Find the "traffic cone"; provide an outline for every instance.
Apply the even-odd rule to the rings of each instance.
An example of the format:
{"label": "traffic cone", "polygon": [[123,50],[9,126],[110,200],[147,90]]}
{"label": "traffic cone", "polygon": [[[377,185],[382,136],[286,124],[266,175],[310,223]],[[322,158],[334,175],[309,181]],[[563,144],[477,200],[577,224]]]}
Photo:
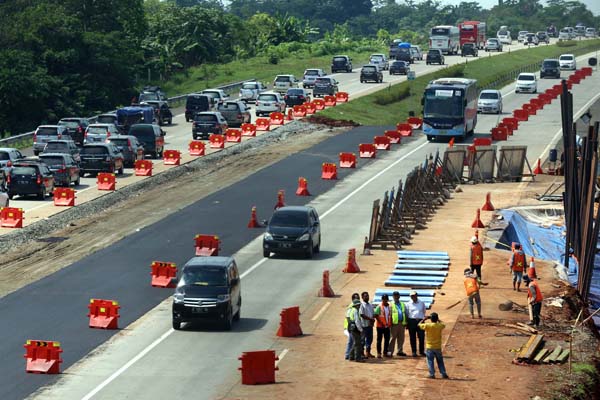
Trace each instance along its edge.
{"label": "traffic cone", "polygon": [[449,148],[452,148],[454,144],[454,137],[452,137],[449,142],[448,145]]}
{"label": "traffic cone", "polygon": [[538,159],[537,164],[533,171],[534,176],[535,175],[544,174],[543,170],[541,166],[541,161],[542,160]]}
{"label": "traffic cone", "polygon": [[277,203],[274,208],[275,209],[277,209],[285,206],[284,199],[284,190],[279,190],[277,196]]}
{"label": "traffic cone", "polygon": [[249,228],[257,228],[261,227],[260,223],[258,222],[257,217],[256,206],[253,206],[251,210],[251,218],[247,226]]}
{"label": "traffic cone", "polygon": [[486,195],[486,201],[484,205],[482,206],[481,210],[486,211],[494,211],[495,209],[492,203],[491,202],[491,194],[489,191]]}
{"label": "traffic cone", "polygon": [[362,255],[364,256],[368,255],[372,255],[372,253],[370,251],[370,247],[368,239],[369,238],[365,236],[365,238],[363,246],[363,251]]}
{"label": "traffic cone", "polygon": [[485,227],[480,218],[480,209],[477,209],[476,216],[475,220],[473,221],[472,226],[474,228],[483,228]]}
{"label": "traffic cone", "polygon": [[307,182],[306,178],[302,177],[301,176],[298,180],[298,187],[296,193],[297,196],[310,196],[310,194],[307,188]]}
{"label": "traffic cone", "polygon": [[532,277],[536,279],[540,279],[537,276],[535,265],[535,261],[533,255],[530,260],[529,269],[529,270],[533,270],[533,272],[528,271],[528,276],[529,274],[530,278]]}
{"label": "traffic cone", "polygon": [[293,116],[293,109],[289,108],[291,109],[288,109],[286,120],[288,121],[292,121],[294,119]]}
{"label": "traffic cone", "polygon": [[346,266],[343,270],[343,272],[348,273],[356,273],[360,272],[360,269],[356,261],[356,250],[354,249],[348,249],[348,254]]}

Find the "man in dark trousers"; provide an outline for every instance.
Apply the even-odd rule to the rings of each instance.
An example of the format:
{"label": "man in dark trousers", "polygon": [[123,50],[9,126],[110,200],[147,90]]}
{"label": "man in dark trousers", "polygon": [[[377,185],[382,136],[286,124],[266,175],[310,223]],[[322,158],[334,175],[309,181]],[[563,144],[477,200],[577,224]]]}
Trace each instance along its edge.
{"label": "man in dark trousers", "polygon": [[374,313],[377,323],[376,322],[377,338],[377,358],[382,358],[382,349],[383,351],[383,355],[387,357],[389,356],[389,350],[390,330],[392,321],[391,310],[389,303],[389,296],[385,293],[381,298],[381,302],[375,309]]}
{"label": "man in dark trousers", "polygon": [[481,270],[484,258],[483,252],[483,248],[478,239],[476,235],[471,238],[470,255],[470,265],[471,273],[476,273],[480,283],[482,280],[482,272]]}
{"label": "man in dark trousers", "polygon": [[509,269],[512,274],[513,282],[513,290],[520,291],[520,288],[526,263],[526,258],[524,253],[521,249],[521,245],[518,243],[514,243],[514,250],[511,257],[507,263],[509,265]]}
{"label": "man in dark trousers", "polygon": [[410,296],[411,300],[406,305],[408,316],[407,324],[408,324],[409,335],[413,358],[417,356],[417,336],[418,340],[419,355],[425,356],[425,349],[424,344],[425,336],[425,332],[418,328],[418,324],[425,319],[426,307],[424,303],[418,299],[417,291],[411,291]]}
{"label": "man in dark trousers", "polygon": [[536,328],[539,327],[541,310],[542,306],[543,296],[536,280],[531,279],[526,274],[523,278],[526,287],[528,287],[528,305],[531,309],[532,319],[528,324],[530,325],[534,325]]}

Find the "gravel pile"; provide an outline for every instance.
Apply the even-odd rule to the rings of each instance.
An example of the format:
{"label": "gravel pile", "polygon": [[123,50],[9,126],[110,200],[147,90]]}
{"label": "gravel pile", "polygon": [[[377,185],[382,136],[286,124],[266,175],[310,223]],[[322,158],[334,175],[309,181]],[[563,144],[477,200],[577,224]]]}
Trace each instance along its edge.
{"label": "gravel pile", "polygon": [[34,223],[25,227],[0,236],[0,252],[4,252],[14,247],[19,246],[31,241],[41,239],[55,231],[66,227],[79,219],[93,215],[152,188],[174,180],[184,175],[197,172],[202,173],[207,171],[208,167],[215,163],[247,151],[257,151],[270,144],[292,138],[297,135],[304,135],[330,128],[326,126],[313,124],[301,121],[293,121],[285,125],[239,144],[194,160],[180,166],[171,168],[146,179],[129,185],[123,188],[90,201],[67,209],[46,219]]}

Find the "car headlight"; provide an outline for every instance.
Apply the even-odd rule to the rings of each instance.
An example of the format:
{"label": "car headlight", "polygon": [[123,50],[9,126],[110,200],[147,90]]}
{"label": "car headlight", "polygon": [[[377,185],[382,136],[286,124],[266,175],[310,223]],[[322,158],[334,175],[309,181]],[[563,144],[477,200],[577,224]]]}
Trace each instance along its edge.
{"label": "car headlight", "polygon": [[221,302],[225,302],[229,301],[230,297],[230,295],[228,294],[217,295],[217,301]]}
{"label": "car headlight", "polygon": [[266,240],[269,241],[273,240],[273,236],[270,233],[266,232],[263,237],[265,241]]}
{"label": "car headlight", "polygon": [[296,240],[299,241],[308,241],[310,238],[310,234],[308,233],[306,233],[302,235]]}
{"label": "car headlight", "polygon": [[432,128],[429,124],[423,123],[423,130],[430,130]]}
{"label": "car headlight", "polygon": [[173,299],[174,303],[183,303],[184,301],[184,297],[185,297],[184,293],[178,293],[180,292],[173,294]]}
{"label": "car headlight", "polygon": [[462,130],[460,131],[464,130],[464,125],[462,124],[458,125],[453,126],[452,130],[453,129],[454,130]]}

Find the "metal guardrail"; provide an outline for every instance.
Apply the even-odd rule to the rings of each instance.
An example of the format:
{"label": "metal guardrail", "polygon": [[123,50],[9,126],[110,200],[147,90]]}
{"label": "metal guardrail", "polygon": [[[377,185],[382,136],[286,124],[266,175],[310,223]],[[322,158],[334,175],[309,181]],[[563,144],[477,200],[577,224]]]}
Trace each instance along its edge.
{"label": "metal guardrail", "polygon": [[[10,147],[15,144],[31,139],[33,137],[34,131],[24,133],[8,137],[9,138],[0,139],[0,147]],[[242,86],[244,83],[256,80],[256,78],[249,79],[224,85],[215,88],[223,90],[228,94],[231,94]],[[182,104],[188,95],[195,92],[176,96],[168,98],[167,101],[170,107],[176,107]],[[90,123],[95,123],[97,119],[98,115],[96,115],[88,118]],[[115,112],[113,111],[108,111],[108,113]]]}

